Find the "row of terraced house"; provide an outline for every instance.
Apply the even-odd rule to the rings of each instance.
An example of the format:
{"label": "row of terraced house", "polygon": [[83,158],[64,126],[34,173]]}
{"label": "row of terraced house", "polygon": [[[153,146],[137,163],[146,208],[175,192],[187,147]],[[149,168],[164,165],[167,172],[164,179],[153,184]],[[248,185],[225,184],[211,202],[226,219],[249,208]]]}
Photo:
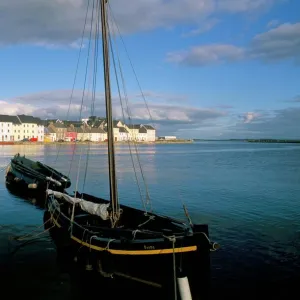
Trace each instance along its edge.
{"label": "row of terraced house", "polygon": [[[36,117],[24,115],[17,115],[13,116],[7,115],[0,115],[0,142],[9,142],[26,140],[42,142],[45,141],[49,142],[62,141],[86,141],[99,142],[107,140],[107,124],[105,119],[96,118],[94,119],[84,119],[80,121],[43,120]],[[128,125],[118,120],[113,122],[114,141],[139,141],[152,142],[156,140],[156,132],[155,128],[149,125],[137,124]]]}
{"label": "row of terraced house", "polygon": [[17,115],[13,116],[7,115],[0,115],[0,141],[5,142],[9,142],[25,140],[40,141],[38,142],[44,141],[44,123],[40,118],[36,118],[32,116],[22,115]]}
{"label": "row of terraced house", "polygon": [[[84,119],[81,121],[71,121],[51,120],[48,125],[46,130],[46,134],[51,141],[86,141],[99,142],[107,140],[107,124],[105,119],[98,119],[92,123],[89,119]],[[156,131],[154,127],[150,125],[138,124],[126,124],[119,120],[115,120],[117,121],[113,121],[113,125],[114,141],[139,141],[152,142],[156,140]]]}

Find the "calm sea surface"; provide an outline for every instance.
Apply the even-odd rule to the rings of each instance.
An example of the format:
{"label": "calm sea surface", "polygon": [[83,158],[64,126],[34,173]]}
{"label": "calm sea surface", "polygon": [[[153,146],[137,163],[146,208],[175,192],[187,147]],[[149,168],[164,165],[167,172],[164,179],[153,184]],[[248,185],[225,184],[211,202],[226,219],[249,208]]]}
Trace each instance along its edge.
{"label": "calm sea surface", "polygon": [[[178,217],[184,218],[182,203],[186,204],[194,223],[209,223],[211,239],[220,243],[222,248],[212,254],[212,283],[215,291],[226,290],[237,291],[238,289],[257,290],[282,291],[284,295],[299,285],[300,275],[300,145],[292,144],[257,144],[237,142],[201,142],[193,144],[159,145],[147,145],[139,146],[139,157],[147,183],[154,210]],[[39,239],[23,244],[12,239],[12,237],[25,235],[36,229],[35,234],[42,232],[43,228],[37,229],[43,222],[43,210],[8,192],[4,183],[4,170],[12,156],[18,153],[44,162],[71,176],[72,182],[70,192],[76,189],[103,197],[108,197],[107,161],[107,152],[105,146],[92,145],[87,154],[87,146],[64,145],[60,147],[54,145],[30,146],[0,146],[0,285],[19,290],[38,299],[76,299],[69,277],[57,267],[55,248],[47,234],[41,235]],[[141,208],[142,204],[133,170],[130,152],[127,146],[116,146],[119,190],[121,202]],[[138,160],[134,160],[143,195],[145,190],[140,176]]]}

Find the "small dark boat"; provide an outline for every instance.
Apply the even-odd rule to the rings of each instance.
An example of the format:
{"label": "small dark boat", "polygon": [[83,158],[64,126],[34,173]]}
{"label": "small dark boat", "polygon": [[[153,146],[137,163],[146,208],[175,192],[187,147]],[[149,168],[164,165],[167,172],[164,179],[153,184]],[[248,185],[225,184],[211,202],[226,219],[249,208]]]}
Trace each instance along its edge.
{"label": "small dark boat", "polygon": [[16,188],[20,190],[26,191],[45,192],[49,188],[50,188],[56,191],[63,191],[71,186],[71,183],[69,178],[51,167],[38,161],[34,161],[23,156],[18,153],[12,159],[6,170],[6,185],[8,185],[12,188]]}

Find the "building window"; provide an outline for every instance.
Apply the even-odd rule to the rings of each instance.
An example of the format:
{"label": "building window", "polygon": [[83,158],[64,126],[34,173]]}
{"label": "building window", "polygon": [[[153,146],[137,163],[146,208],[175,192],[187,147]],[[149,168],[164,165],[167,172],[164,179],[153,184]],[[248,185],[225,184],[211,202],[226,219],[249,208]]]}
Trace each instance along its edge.
{"label": "building window", "polygon": [[20,135],[18,135],[18,139],[20,139]]}

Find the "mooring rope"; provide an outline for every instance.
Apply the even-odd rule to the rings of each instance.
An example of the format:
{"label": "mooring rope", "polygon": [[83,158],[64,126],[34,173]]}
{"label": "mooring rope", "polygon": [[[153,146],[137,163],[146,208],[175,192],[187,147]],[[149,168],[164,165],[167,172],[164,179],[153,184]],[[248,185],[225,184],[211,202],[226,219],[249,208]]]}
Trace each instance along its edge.
{"label": "mooring rope", "polygon": [[33,235],[31,234],[35,232],[39,229],[44,226],[49,222],[51,221],[51,218],[50,218],[40,226],[36,227],[36,229],[27,234],[23,236],[18,237],[16,236],[11,238],[18,241],[24,240],[28,238],[34,238],[45,233],[55,226],[56,225],[54,225],[47,229],[42,232],[35,234],[37,235]]}

